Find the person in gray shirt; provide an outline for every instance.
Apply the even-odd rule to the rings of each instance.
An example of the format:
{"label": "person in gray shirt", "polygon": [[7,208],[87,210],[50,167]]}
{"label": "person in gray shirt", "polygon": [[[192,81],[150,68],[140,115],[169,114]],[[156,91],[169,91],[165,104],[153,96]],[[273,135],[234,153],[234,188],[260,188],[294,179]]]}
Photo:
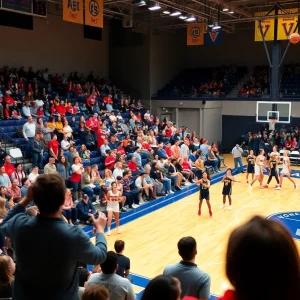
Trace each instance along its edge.
{"label": "person in gray shirt", "polygon": [[117,260],[118,262],[118,257],[116,253],[112,251],[108,251],[106,259],[100,266],[101,266],[102,273],[96,273],[91,275],[87,282],[87,286],[99,284],[104,285],[108,289],[110,296],[109,300],[135,300],[136,298],[133,288],[129,280],[118,275],[116,273],[118,267]]}
{"label": "person in gray shirt", "polygon": [[195,259],[197,252],[197,247],[196,240],[192,237],[183,237],[178,243],[178,248],[179,254],[183,260],[176,264],[166,266],[163,272],[164,275],[168,275],[176,278],[180,281],[182,290],[181,297],[189,296],[194,297],[200,300],[208,300],[210,296],[210,287],[211,281],[209,275],[203,271],[199,269],[195,263]]}
{"label": "person in gray shirt", "polygon": [[[39,175],[32,186],[28,188],[27,195],[7,213],[0,225],[0,230],[3,235],[10,238],[14,246],[17,261],[13,291],[13,298],[17,300],[33,300],[37,299],[50,300],[79,300],[78,293],[78,262],[82,261],[88,264],[100,264],[105,261],[107,248],[104,233],[104,229],[106,225],[106,216],[100,212],[97,219],[91,217],[96,231],[96,245],[92,243],[88,235],[78,226],[70,226],[62,217],[61,207],[65,199],[65,181],[57,174]],[[33,201],[41,213],[35,217],[31,217],[26,214],[26,207]]]}

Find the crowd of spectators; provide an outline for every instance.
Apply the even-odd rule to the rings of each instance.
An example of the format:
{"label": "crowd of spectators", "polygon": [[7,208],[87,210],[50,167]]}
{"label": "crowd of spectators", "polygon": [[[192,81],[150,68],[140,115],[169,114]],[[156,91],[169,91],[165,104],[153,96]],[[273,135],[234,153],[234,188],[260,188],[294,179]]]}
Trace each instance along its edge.
{"label": "crowd of spectators", "polygon": [[257,155],[260,149],[264,149],[266,154],[271,153],[274,146],[279,150],[300,151],[300,131],[298,126],[292,127],[287,127],[283,124],[278,128],[280,126],[276,125],[264,124],[260,131],[254,132],[250,132],[246,135],[242,136],[241,143],[248,147],[248,150],[254,150],[254,154]]}
{"label": "crowd of spectators", "polygon": [[253,74],[246,82],[240,90],[238,96],[246,97],[250,96],[251,97],[269,95],[270,90],[269,75],[269,68],[267,67],[256,67],[254,72]]}

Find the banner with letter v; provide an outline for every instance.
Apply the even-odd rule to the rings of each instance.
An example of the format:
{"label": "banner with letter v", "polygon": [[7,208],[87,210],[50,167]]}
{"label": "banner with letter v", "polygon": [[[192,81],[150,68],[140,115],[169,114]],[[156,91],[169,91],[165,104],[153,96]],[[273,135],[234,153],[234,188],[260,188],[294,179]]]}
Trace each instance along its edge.
{"label": "banner with letter v", "polygon": [[206,32],[204,38],[204,44],[207,45],[213,45],[220,44],[222,41],[222,30],[218,30],[220,31],[208,32]]}
{"label": "banner with letter v", "polygon": [[[256,20],[255,23],[255,41],[259,41],[259,42],[263,41],[263,38],[264,36],[264,40],[267,41],[274,41],[275,21],[275,20],[266,16],[266,12],[258,12],[260,13],[255,13],[255,16],[261,17],[265,16],[265,18],[259,21],[260,20]],[[274,11],[269,14],[270,15],[274,15]],[[260,23],[262,28],[262,29],[262,34],[260,28]],[[262,36],[263,33],[263,36],[262,38]]]}
{"label": "banner with letter v", "polygon": [[295,32],[296,28],[298,33],[298,28],[297,28],[299,16],[288,17],[284,17],[284,14],[287,14],[298,13],[298,9],[289,9],[286,11],[279,11],[279,14],[283,16],[279,18],[278,19],[278,24],[277,39],[280,40],[287,40],[291,34]]}

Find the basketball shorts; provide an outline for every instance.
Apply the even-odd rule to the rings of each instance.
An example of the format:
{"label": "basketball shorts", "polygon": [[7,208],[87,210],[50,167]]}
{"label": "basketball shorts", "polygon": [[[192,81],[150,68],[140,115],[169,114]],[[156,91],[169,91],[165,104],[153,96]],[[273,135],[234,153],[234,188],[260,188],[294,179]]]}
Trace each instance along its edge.
{"label": "basketball shorts", "polygon": [[119,212],[119,202],[115,201],[109,201],[107,204],[107,211],[111,211],[117,213]]}
{"label": "basketball shorts", "polygon": [[260,176],[262,173],[262,167],[258,165],[255,164],[254,171],[255,169],[255,174],[256,176]]}

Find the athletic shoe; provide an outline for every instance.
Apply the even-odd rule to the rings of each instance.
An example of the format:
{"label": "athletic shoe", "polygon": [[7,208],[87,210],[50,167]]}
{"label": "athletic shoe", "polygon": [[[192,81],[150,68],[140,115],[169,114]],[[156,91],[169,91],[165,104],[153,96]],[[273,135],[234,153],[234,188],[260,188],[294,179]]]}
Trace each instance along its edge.
{"label": "athletic shoe", "polygon": [[122,207],[121,210],[121,212],[127,212],[127,209],[124,207]]}
{"label": "athletic shoe", "polygon": [[136,204],[132,204],[132,206],[134,209],[139,207],[140,206]]}
{"label": "athletic shoe", "polygon": [[97,205],[97,202],[92,202],[92,205]]}
{"label": "athletic shoe", "polygon": [[251,191],[253,188],[251,184],[248,185],[248,186]]}
{"label": "athletic shoe", "polygon": [[170,194],[174,194],[174,191],[171,190],[167,192]]}
{"label": "athletic shoe", "polygon": [[192,183],[195,183],[197,181],[194,179],[192,179]]}
{"label": "athletic shoe", "polygon": [[299,189],[298,188],[298,184],[295,184],[294,189],[295,190]]}
{"label": "athletic shoe", "polygon": [[268,188],[268,185],[264,185],[263,188]]}
{"label": "athletic shoe", "polygon": [[110,236],[111,234],[111,232],[109,228],[107,231],[107,236]]}
{"label": "athletic shoe", "polygon": [[198,216],[201,216],[201,210],[198,210]]}
{"label": "athletic shoe", "polygon": [[73,225],[77,226],[81,223],[80,222],[79,220],[76,221],[75,222],[74,220]]}
{"label": "athletic shoe", "polygon": [[186,182],[185,185],[186,186],[190,186],[192,184],[190,182]]}
{"label": "athletic shoe", "polygon": [[181,187],[177,186],[175,186],[175,190],[180,191],[178,190],[182,190]]}
{"label": "athletic shoe", "polygon": [[210,218],[211,217],[213,216],[212,211],[209,211]]}
{"label": "athletic shoe", "polygon": [[120,234],[121,232],[121,231],[120,227],[117,227],[117,233]]}
{"label": "athletic shoe", "polygon": [[274,189],[276,190],[280,190],[283,189],[279,186],[278,186]]}
{"label": "athletic shoe", "polygon": [[225,205],[226,204],[222,204],[220,207],[220,209],[224,209]]}
{"label": "athletic shoe", "polygon": [[232,206],[230,205],[229,204],[228,210],[231,211],[232,210]]}

